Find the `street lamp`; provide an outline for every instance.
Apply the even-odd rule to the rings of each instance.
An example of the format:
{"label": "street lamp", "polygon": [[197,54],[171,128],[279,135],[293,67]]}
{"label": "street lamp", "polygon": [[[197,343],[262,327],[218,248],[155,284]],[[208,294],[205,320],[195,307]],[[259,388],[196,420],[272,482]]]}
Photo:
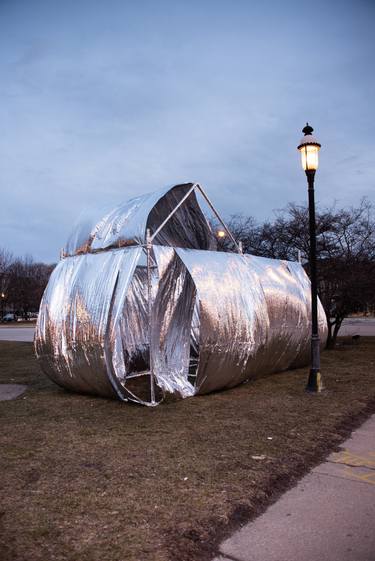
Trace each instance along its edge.
{"label": "street lamp", "polygon": [[4,303],[6,296],[4,292],[1,292],[1,320],[3,319],[4,313]]}
{"label": "street lamp", "polygon": [[311,286],[311,311],[312,323],[311,346],[311,367],[308,382],[306,389],[311,392],[321,392],[323,388],[322,379],[320,371],[320,342],[318,326],[318,307],[317,284],[316,259],[316,228],[315,211],[314,188],[314,181],[315,173],[318,167],[318,155],[321,145],[313,135],[313,128],[307,123],[303,130],[304,136],[301,140],[298,149],[301,154],[301,163],[307,177],[308,187],[309,213],[310,251],[309,257]]}

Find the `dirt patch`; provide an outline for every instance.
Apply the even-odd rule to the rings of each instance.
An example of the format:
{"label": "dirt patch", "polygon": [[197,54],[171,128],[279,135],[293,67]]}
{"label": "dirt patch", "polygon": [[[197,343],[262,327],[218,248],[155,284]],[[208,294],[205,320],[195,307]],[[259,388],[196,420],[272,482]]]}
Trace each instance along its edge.
{"label": "dirt patch", "polygon": [[0,532],[3,542],[0,558],[4,561],[41,561],[47,559],[93,561],[176,561],[209,560],[216,550],[216,544],[231,531],[255,516],[298,478],[340,444],[354,427],[375,411],[375,339],[361,339],[357,345],[347,345],[323,354],[322,369],[327,390],[324,394],[312,396],[304,392],[308,369],[300,369],[270,376],[241,386],[232,390],[181,401],[171,400],[154,409],[86,396],[71,394],[50,383],[39,370],[30,343],[0,342],[0,382],[28,384],[30,390],[22,399],[0,403],[2,421],[0,467],[2,478]]}

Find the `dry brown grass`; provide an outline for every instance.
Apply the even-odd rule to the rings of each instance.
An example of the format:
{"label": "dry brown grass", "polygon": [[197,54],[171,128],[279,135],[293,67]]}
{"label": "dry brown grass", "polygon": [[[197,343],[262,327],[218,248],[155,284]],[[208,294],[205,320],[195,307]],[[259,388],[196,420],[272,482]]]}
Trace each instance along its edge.
{"label": "dry brown grass", "polygon": [[218,541],[236,526],[255,515],[340,442],[354,426],[375,410],[375,338],[363,338],[357,346],[344,346],[323,355],[323,371],[327,392],[314,397],[305,393],[306,369],[273,375],[228,391],[181,401],[172,401],[151,409],[93,397],[70,394],[49,382],[39,370],[29,343],[0,343],[0,383],[27,383],[30,387],[26,394],[14,401],[0,403],[1,423],[1,480],[0,533],[3,544],[0,548],[1,561],[79,560],[84,561],[191,561],[199,559],[209,560]]}

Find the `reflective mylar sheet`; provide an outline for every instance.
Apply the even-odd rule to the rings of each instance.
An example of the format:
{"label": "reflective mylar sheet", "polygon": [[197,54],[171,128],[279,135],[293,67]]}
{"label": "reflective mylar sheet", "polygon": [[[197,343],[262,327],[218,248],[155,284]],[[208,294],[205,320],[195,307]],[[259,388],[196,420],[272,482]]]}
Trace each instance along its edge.
{"label": "reflective mylar sheet", "polygon": [[[152,342],[152,351],[155,358],[155,372],[160,386],[167,391],[175,390],[183,396],[206,393],[219,389],[232,387],[248,379],[308,363],[310,350],[310,282],[300,264],[232,253],[210,252],[176,248],[173,256],[170,248],[155,248],[156,258],[162,268],[168,272],[160,282],[155,302],[155,332]],[[325,314],[319,302],[320,336],[324,345],[327,334]],[[190,363],[180,358],[190,349]],[[164,264],[168,259],[169,267]]]}
{"label": "reflective mylar sheet", "polygon": [[[59,385],[78,392],[91,393],[151,404],[150,383],[150,335],[154,382],[158,389],[186,397],[232,387],[248,379],[308,363],[310,340],[310,283],[300,264],[243,255],[155,246],[151,275],[151,326],[148,320],[147,272],[144,249],[140,247],[124,248],[96,254],[89,254],[67,258],[59,263],[52,275],[41,304],[36,333],[36,350],[44,371]],[[319,306],[320,333],[323,343],[327,335],[324,312]]]}
{"label": "reflective mylar sheet", "polygon": [[41,367],[50,378],[59,385],[78,392],[91,393],[111,397],[119,394],[117,378],[113,380],[107,367],[105,355],[105,347],[113,345],[112,325],[116,318],[113,299],[115,294],[119,297],[127,292],[127,288],[132,279],[135,267],[143,248],[136,247],[128,249],[107,252],[93,255],[89,254],[67,258],[59,262],[52,274],[42,299],[36,328],[35,343],[36,352],[41,362]]}
{"label": "reflective mylar sheet", "polygon": [[[65,255],[72,255],[101,250],[110,248],[144,244],[146,240],[146,230],[150,229],[151,236],[186,194],[190,191],[194,183],[187,183],[138,196],[124,203],[99,218],[99,212],[94,212],[89,216],[83,215],[82,222],[77,224],[70,235],[64,251]],[[160,245],[207,249],[216,249],[216,239],[193,191],[153,240],[154,244]]]}
{"label": "reflective mylar sheet", "polygon": [[[307,364],[310,356],[311,310],[310,281],[300,264],[227,252],[209,251],[214,244],[213,235],[193,193],[155,238],[151,250],[144,246],[145,228],[156,230],[194,184],[185,184],[155,194],[137,198],[109,214],[83,236],[70,238],[70,256],[62,260],[54,270],[42,299],[35,337],[35,348],[43,370],[56,383],[70,390],[133,401],[147,405],[157,405],[166,392],[186,397],[232,387],[248,379]],[[325,312],[319,302],[319,329],[323,345],[327,335]]]}

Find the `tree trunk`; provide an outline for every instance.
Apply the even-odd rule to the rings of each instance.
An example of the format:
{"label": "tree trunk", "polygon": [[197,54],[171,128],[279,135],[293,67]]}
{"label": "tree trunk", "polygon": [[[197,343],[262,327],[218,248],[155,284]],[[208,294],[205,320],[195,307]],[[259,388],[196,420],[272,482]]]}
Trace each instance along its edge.
{"label": "tree trunk", "polygon": [[330,349],[333,348],[332,345],[332,331],[333,323],[332,323],[329,321],[327,321],[328,330],[328,334],[326,344],[326,349]]}
{"label": "tree trunk", "polygon": [[326,347],[328,349],[334,349],[339,331],[342,323],[343,319],[339,318],[336,318],[334,322],[330,323],[329,321],[328,326],[328,335]]}

